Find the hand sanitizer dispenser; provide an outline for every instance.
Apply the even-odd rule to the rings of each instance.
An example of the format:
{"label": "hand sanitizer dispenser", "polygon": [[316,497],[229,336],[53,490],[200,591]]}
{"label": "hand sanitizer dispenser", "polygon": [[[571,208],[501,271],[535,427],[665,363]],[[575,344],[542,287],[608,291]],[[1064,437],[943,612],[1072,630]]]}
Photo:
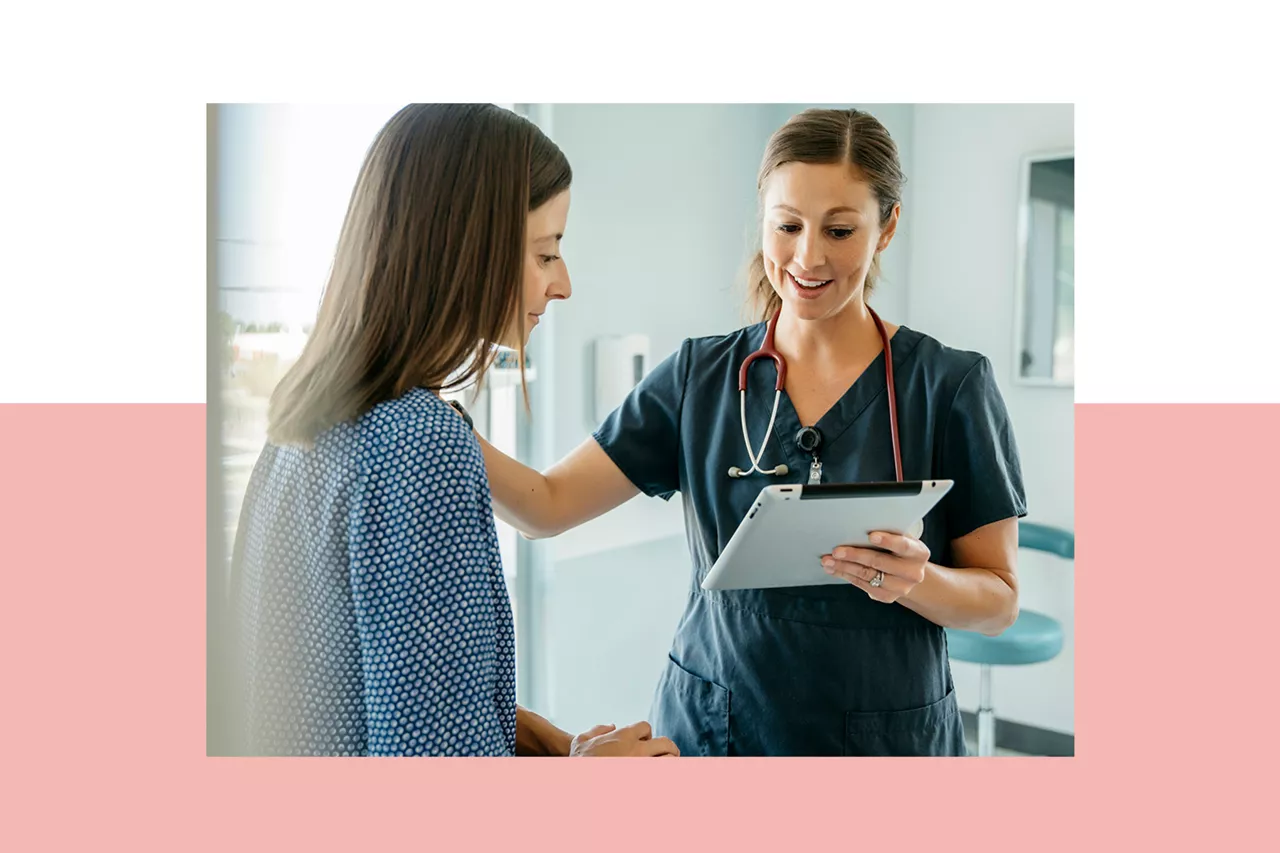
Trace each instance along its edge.
{"label": "hand sanitizer dispenser", "polygon": [[595,423],[599,424],[619,405],[647,373],[649,369],[649,339],[644,334],[623,335],[597,338],[594,344],[594,403],[592,408]]}

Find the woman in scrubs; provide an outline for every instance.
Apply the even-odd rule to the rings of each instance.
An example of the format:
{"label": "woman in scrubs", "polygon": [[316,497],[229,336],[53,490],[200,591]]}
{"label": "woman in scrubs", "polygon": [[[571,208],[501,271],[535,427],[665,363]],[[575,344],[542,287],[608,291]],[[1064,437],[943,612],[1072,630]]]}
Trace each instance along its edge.
{"label": "woman in scrubs", "polygon": [[[779,589],[708,591],[699,586],[763,485],[810,482],[811,470],[825,483],[895,480],[882,339],[866,301],[899,221],[903,177],[894,141],[875,117],[851,110],[809,110],[794,117],[770,139],[758,178],[763,234],[749,284],[762,321],[728,335],[691,339],[651,372],[585,443],[543,474],[483,445],[497,515],[532,537],[552,536],[611,510],[639,493],[666,498],[681,492],[693,569],[686,606],[655,694],[653,730],[674,740],[682,755],[963,755],[966,751],[949,663],[944,627],[999,634],[1017,619],[1017,521],[1026,511],[1017,446],[989,361],[980,354],[956,350],[915,329],[884,323],[891,344],[904,480],[952,479],[956,485],[927,517],[920,538],[881,533],[879,543],[888,553],[843,546],[821,560],[825,568],[848,584]],[[776,313],[775,345],[789,364],[772,434],[760,457],[760,470],[786,465],[788,474],[730,477],[729,468],[750,469],[744,446],[738,392],[739,367],[759,347]],[[745,416],[749,433],[757,443],[771,420],[777,374],[766,358],[749,372]],[[815,427],[823,439],[816,451],[801,450],[796,437],[803,427]]]}

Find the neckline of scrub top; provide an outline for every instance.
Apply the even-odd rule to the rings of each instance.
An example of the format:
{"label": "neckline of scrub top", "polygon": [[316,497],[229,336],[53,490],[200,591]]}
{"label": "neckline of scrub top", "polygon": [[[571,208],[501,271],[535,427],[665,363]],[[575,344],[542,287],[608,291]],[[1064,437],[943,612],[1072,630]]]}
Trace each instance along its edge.
{"label": "neckline of scrub top", "polygon": [[[822,436],[824,448],[830,446],[874,404],[887,407],[886,381],[883,349],[843,393],[832,407],[820,417],[816,425]],[[806,471],[812,459],[811,455],[803,455],[795,445],[794,437],[803,425],[785,388],[779,400],[773,438],[793,471]],[[762,432],[767,425],[773,407],[776,373],[768,369],[751,370],[748,391],[748,422]],[[901,388],[905,364],[914,354],[924,335],[902,324],[890,340],[896,383]],[[763,342],[766,325],[762,323],[751,341],[752,352]],[[824,458],[820,448],[819,459]]]}

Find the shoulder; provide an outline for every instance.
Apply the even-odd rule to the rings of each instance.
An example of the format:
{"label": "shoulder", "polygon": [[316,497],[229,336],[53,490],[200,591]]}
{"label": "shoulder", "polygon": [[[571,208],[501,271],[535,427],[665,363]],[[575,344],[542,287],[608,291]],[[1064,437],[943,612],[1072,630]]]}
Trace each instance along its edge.
{"label": "shoulder", "polygon": [[911,349],[912,367],[923,375],[928,385],[938,390],[951,393],[943,395],[948,399],[954,397],[962,388],[995,386],[994,372],[989,358],[981,352],[952,347],[927,334],[902,326],[892,344],[898,347],[898,338],[902,338],[904,347]]}
{"label": "shoulder", "polygon": [[754,340],[763,336],[764,323],[757,323],[726,334],[687,338],[682,348],[686,349],[691,356],[714,359],[718,356],[738,354],[744,346],[751,346]]}
{"label": "shoulder", "polygon": [[903,326],[899,331],[915,341],[915,346],[921,365],[930,372],[959,381],[976,370],[990,370],[990,361],[983,353],[952,347],[929,335]]}
{"label": "shoulder", "polygon": [[479,447],[472,432],[448,403],[427,390],[414,388],[397,398],[380,403],[352,424],[349,439],[354,446],[356,458],[363,473],[390,471],[410,477],[444,469],[460,470],[470,474],[483,475],[483,470]]}
{"label": "shoulder", "polygon": [[[984,353],[950,346],[931,336],[903,326],[894,338],[895,346],[898,339],[903,337],[906,363],[902,383],[915,392],[922,394],[941,423],[949,423],[955,416],[984,418],[997,415],[1004,407],[1003,397],[990,359]],[[899,367],[899,359],[895,348],[895,367]]]}
{"label": "shoulder", "polygon": [[757,338],[763,337],[763,323],[725,334],[684,338],[675,349],[662,358],[641,384],[641,389],[645,394],[668,393],[708,378],[720,379],[726,365],[732,365],[735,372],[745,353],[755,348],[750,339],[754,332],[759,331]]}
{"label": "shoulder", "polygon": [[758,323],[724,334],[685,338],[674,359],[689,377],[721,379],[725,369],[735,373],[744,357],[757,348],[764,335],[765,323]]}

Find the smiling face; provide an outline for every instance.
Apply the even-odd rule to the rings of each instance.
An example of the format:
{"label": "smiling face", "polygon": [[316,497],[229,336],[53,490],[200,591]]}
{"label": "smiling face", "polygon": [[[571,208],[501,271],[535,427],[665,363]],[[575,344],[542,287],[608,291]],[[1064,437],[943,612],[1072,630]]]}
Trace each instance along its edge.
{"label": "smiling face", "polygon": [[509,335],[511,348],[515,348],[517,339],[525,344],[551,301],[571,297],[571,285],[566,265],[560,254],[560,242],[566,228],[570,202],[570,191],[563,191],[529,214],[526,225],[524,275],[522,285],[525,312]]}
{"label": "smiling face", "polygon": [[795,318],[812,320],[832,317],[864,299],[864,285],[876,254],[888,246],[896,229],[899,207],[895,205],[887,223],[881,228],[879,202],[870,184],[861,178],[856,169],[846,164],[817,164],[793,162],[777,167],[769,177],[763,195],[764,214],[762,248],[765,272],[773,289]]}

